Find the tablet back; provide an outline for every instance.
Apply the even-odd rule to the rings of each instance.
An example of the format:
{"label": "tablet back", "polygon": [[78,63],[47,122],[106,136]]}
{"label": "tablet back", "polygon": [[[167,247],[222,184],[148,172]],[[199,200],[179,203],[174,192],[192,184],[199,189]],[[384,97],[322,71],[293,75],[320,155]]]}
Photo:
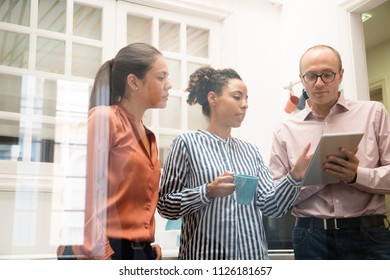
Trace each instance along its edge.
{"label": "tablet back", "polygon": [[322,136],[313,156],[306,171],[303,179],[301,182],[301,186],[318,185],[324,185],[338,182],[339,178],[333,175],[324,172],[323,168],[323,164],[326,160],[327,156],[332,155],[342,157],[346,157],[343,153],[338,150],[342,147],[344,147],[351,151],[355,151],[361,140],[363,133],[361,132],[347,132],[345,133],[337,133],[325,134]]}

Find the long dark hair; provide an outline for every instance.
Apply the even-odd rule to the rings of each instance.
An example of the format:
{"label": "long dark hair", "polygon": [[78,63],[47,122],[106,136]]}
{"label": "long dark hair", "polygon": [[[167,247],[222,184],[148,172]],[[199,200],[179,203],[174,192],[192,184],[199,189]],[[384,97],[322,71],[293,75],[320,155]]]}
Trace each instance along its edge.
{"label": "long dark hair", "polygon": [[202,112],[206,117],[210,117],[210,107],[208,101],[208,93],[212,91],[219,95],[221,94],[223,88],[228,85],[230,79],[237,79],[242,80],[238,73],[234,70],[229,68],[217,70],[209,66],[199,67],[194,73],[190,75],[186,92],[189,92],[189,95],[187,99],[188,104],[192,105],[197,103],[202,106]]}
{"label": "long dark hair", "polygon": [[162,55],[160,51],[151,45],[144,43],[132,43],[121,49],[114,58],[105,62],[99,69],[96,75],[89,102],[89,109],[101,105],[111,105],[119,101],[124,95],[126,87],[126,79],[129,74],[134,74],[137,78],[142,79],[155,61],[157,56]]}

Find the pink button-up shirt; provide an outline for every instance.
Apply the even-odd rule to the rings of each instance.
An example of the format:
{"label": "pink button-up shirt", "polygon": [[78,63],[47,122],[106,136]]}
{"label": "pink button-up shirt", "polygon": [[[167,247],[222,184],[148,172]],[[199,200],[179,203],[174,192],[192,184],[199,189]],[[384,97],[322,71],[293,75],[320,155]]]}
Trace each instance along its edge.
{"label": "pink button-up shirt", "polygon": [[387,214],[388,210],[385,201],[385,194],[390,194],[390,118],[384,106],[378,102],[357,101],[347,100],[341,94],[339,99],[325,118],[319,117],[314,114],[309,106],[286,121],[275,131],[269,166],[271,173],[275,180],[281,179],[293,168],[294,164],[306,145],[311,142],[311,149],[308,153],[313,153],[319,141],[322,134],[340,132],[356,132],[363,131],[364,135],[359,145],[357,156],[360,161],[357,173],[356,184],[346,184],[342,182],[334,184],[302,187],[301,192],[293,206],[292,215],[299,217],[313,216],[322,218],[351,217],[380,214]]}

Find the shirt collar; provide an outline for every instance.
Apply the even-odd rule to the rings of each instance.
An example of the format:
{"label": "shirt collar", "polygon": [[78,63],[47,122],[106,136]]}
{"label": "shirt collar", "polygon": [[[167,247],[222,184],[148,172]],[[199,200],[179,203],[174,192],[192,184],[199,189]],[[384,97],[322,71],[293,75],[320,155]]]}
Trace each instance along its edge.
{"label": "shirt collar", "polygon": [[[330,114],[335,114],[347,111],[349,111],[349,105],[344,97],[344,96],[341,92],[337,102],[336,103],[331,109]],[[311,107],[309,106],[305,106],[305,107],[302,112],[301,116],[303,121],[311,120],[315,118],[317,118],[313,112]],[[306,105],[308,105],[308,103],[306,100],[307,104]]]}
{"label": "shirt collar", "polygon": [[230,135],[228,138],[224,139],[220,137],[219,136],[209,132],[205,130],[198,129],[198,132],[204,135],[209,138],[211,138],[218,141],[221,141],[226,143],[230,141],[231,137]]}

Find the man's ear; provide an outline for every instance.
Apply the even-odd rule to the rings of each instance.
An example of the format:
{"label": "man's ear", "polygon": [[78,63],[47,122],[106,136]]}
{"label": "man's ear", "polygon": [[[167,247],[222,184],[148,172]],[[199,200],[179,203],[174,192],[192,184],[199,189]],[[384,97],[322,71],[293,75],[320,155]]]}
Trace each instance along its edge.
{"label": "man's ear", "polygon": [[217,96],[215,92],[211,91],[208,94],[208,101],[211,106],[215,106],[217,101]]}
{"label": "man's ear", "polygon": [[139,89],[138,84],[138,78],[133,74],[129,74],[127,77],[127,83],[131,90],[132,89],[133,91],[137,91]]}

